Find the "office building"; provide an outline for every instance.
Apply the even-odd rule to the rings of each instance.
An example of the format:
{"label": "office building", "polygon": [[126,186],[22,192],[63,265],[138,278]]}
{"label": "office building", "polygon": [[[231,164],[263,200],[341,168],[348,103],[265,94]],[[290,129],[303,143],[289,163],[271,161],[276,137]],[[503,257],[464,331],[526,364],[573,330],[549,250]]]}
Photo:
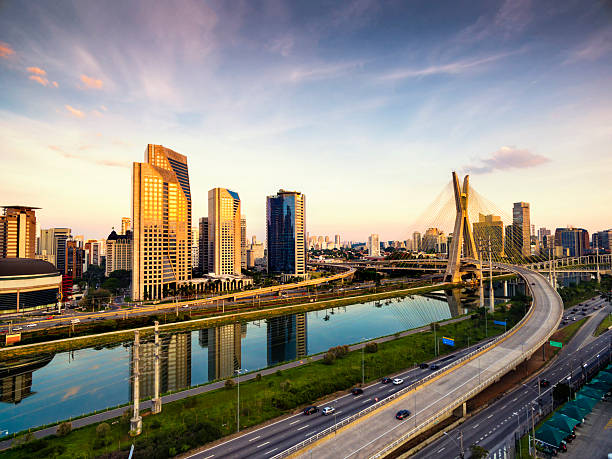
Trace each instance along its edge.
{"label": "office building", "polygon": [[266,214],[267,262],[269,274],[279,274],[291,277],[301,277],[306,275],[305,206],[305,195],[295,191],[287,191],[280,189],[276,195],[267,197]]}
{"label": "office building", "polygon": [[241,269],[246,269],[247,267],[246,240],[247,240],[246,231],[247,231],[246,226],[246,218],[242,216],[241,221]]}
{"label": "office building", "polygon": [[126,234],[119,235],[113,230],[109,235],[106,242],[106,259],[105,274],[108,278],[113,271],[121,270],[132,271],[132,266],[133,239],[131,230],[126,230]]}
{"label": "office building", "polygon": [[531,255],[531,239],[530,210],[529,203],[523,202],[516,202],[513,207],[513,227],[514,225],[513,233],[514,239],[512,242],[514,248],[517,256],[528,257]]}
{"label": "office building", "polygon": [[305,357],[307,354],[306,313],[301,314],[287,315],[279,317],[270,318],[266,320],[267,331],[267,365],[272,366],[281,363]]}
{"label": "office building", "polygon": [[599,248],[599,253],[612,253],[612,229],[602,231],[593,233],[592,238],[592,246],[594,250]]}
{"label": "office building", "polygon": [[491,249],[491,255],[494,260],[498,260],[505,256],[504,249],[504,226],[500,217],[493,215],[484,215],[479,213],[479,221],[473,223],[473,235],[477,250],[480,256],[480,260],[488,260],[489,244]]}
{"label": "office building", "polygon": [[192,226],[192,236],[191,265],[192,269],[197,269],[199,266],[199,243],[200,239],[199,232],[199,226]]}
{"label": "office building", "polygon": [[191,279],[191,216],[192,208],[188,170],[187,157],[162,146],[149,144],[145,152],[145,163],[133,162],[132,191],[133,254],[132,259],[132,298],[135,300],[162,299],[170,289],[175,289],[178,283]]}
{"label": "office building", "polygon": [[0,258],[29,258],[34,259],[36,252],[36,218],[35,213],[36,207],[16,206],[3,206],[3,215],[0,215]]}
{"label": "office building", "polygon": [[121,222],[121,235],[125,235],[127,232],[131,230],[131,218],[129,217],[122,217]]}
{"label": "office building", "polygon": [[563,255],[572,257],[585,255],[589,249],[590,243],[588,231],[580,228],[569,227],[567,228],[557,228],[555,231],[555,247],[561,247]]}
{"label": "office building", "polygon": [[419,232],[414,232],[412,242],[413,240],[412,249],[415,251],[420,251],[421,249],[421,233]]}
{"label": "office building", "polygon": [[381,257],[380,248],[379,235],[377,234],[371,234],[368,238],[368,255],[371,257]]}
{"label": "office building", "polygon": [[334,248],[336,249],[340,249],[341,245],[340,235],[335,235],[334,240]]}
{"label": "office building", "polygon": [[247,267],[252,268],[259,265],[264,266],[264,269],[267,269],[267,263],[265,259],[265,247],[263,243],[252,242],[247,249]]}
{"label": "office building", "polygon": [[71,236],[71,228],[52,228],[41,230],[40,249],[41,254],[36,257],[55,265],[60,273],[65,273],[65,258],[66,242]]}
{"label": "office building", "polygon": [[66,260],[64,273],[72,279],[81,279],[83,275],[84,250],[78,241],[72,240],[66,240]]}
{"label": "office building", "polygon": [[239,196],[236,192],[223,188],[215,188],[208,191],[208,212],[209,266],[215,275],[241,275],[241,204]]}
{"label": "office building", "polygon": [[209,235],[208,221],[208,217],[202,217],[199,221],[199,253],[198,251],[199,258],[198,263],[199,269],[203,274],[207,274],[211,272],[211,268],[209,258],[209,253],[211,249],[208,237]]}

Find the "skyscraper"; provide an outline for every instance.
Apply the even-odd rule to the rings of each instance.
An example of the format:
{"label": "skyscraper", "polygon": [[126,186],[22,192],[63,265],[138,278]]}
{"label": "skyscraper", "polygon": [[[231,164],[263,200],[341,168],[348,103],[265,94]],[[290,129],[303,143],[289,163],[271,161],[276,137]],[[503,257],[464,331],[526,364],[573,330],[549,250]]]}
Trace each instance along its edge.
{"label": "skyscraper", "polygon": [[132,264],[133,258],[132,254],[133,248],[132,230],[126,230],[126,234],[119,235],[113,230],[107,238],[107,242],[105,274],[108,277],[113,271],[122,270],[132,271]]}
{"label": "skyscraper", "polygon": [[589,235],[587,230],[580,228],[567,227],[569,228],[557,228],[555,232],[555,246],[563,248],[563,254],[573,257],[576,256],[583,256],[589,248]]}
{"label": "skyscraper", "polygon": [[214,274],[219,275],[227,274],[232,275],[241,275],[241,203],[238,193],[222,188],[215,188],[208,191],[208,214],[209,264]]}
{"label": "skyscraper", "polygon": [[73,280],[75,279],[82,278],[83,274],[84,249],[80,246],[79,241],[69,240],[66,243],[65,269],[63,274],[70,276]]}
{"label": "skyscraper", "polygon": [[268,264],[268,274],[282,274],[288,276],[306,276],[305,205],[305,195],[295,191],[287,191],[280,189],[276,195],[267,197],[266,214],[266,229]]}
{"label": "skyscraper", "polygon": [[380,255],[380,248],[379,235],[377,234],[371,234],[368,239],[368,255],[372,257],[379,257]]}
{"label": "skyscraper", "polygon": [[121,222],[121,235],[125,235],[128,230],[131,230],[131,218],[129,217],[122,217]]}
{"label": "skyscraper", "polygon": [[5,206],[3,214],[0,217],[0,258],[35,258],[36,248],[36,222],[35,207],[17,206]]}
{"label": "skyscraper", "polygon": [[194,269],[199,267],[199,242],[200,238],[199,233],[199,225],[192,227],[191,261],[191,265]]}
{"label": "skyscraper", "polygon": [[199,254],[198,265],[199,269],[203,274],[207,274],[211,271],[209,255],[210,248],[209,239],[209,234],[208,217],[203,217],[199,219]]}
{"label": "skyscraper", "polygon": [[178,283],[191,279],[191,214],[192,208],[187,160],[185,156],[162,146],[149,144],[145,150],[145,163],[133,162],[132,191],[133,251],[132,266],[132,296],[134,300],[153,299],[163,298],[169,289],[176,288]]}
{"label": "skyscraper", "polygon": [[246,225],[246,219],[245,217],[241,217],[241,266],[242,270],[247,268],[246,241],[247,236],[246,235],[247,230]]}
{"label": "skyscraper", "polygon": [[487,260],[489,249],[489,243],[491,248],[492,257],[497,260],[505,256],[504,247],[504,230],[503,223],[500,217],[493,215],[484,215],[479,213],[479,221],[473,223],[473,231],[475,244],[481,260]]}
{"label": "skyscraper", "polygon": [[513,245],[517,251],[516,255],[527,257],[531,256],[531,236],[530,213],[530,208],[529,203],[523,202],[516,202],[513,207],[513,222],[515,238]]}
{"label": "skyscraper", "polygon": [[413,250],[416,251],[417,251],[421,250],[421,233],[419,232],[414,232],[413,235]]}

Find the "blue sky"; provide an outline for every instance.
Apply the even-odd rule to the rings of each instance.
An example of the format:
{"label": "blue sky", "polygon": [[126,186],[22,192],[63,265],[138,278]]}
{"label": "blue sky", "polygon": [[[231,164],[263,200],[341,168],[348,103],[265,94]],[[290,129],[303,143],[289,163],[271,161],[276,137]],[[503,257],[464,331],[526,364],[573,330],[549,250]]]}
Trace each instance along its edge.
{"label": "blue sky", "polygon": [[415,226],[415,220],[449,181],[451,171],[470,172],[473,186],[510,215],[513,201],[529,201],[536,226],[582,226],[592,231],[611,227],[612,119],[612,9],[608,1],[507,1],[205,2],[25,2],[8,1],[0,3],[0,152],[3,168],[0,191],[3,201],[43,207],[38,216],[43,227],[66,226],[92,237],[104,236],[130,212],[131,162],[142,161],[147,142],[161,144],[188,156],[195,220],[206,213],[206,190],[219,186],[236,190],[241,196],[249,233],[264,237],[265,197],[282,187],[307,194],[307,225],[311,234],[341,234],[344,239],[364,239],[370,232],[380,233],[382,239],[406,238]]}

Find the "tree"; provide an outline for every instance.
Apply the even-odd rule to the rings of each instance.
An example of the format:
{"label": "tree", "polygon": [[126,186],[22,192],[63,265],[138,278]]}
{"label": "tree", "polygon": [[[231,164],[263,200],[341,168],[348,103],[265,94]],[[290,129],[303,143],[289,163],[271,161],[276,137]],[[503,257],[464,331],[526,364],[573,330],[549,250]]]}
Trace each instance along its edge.
{"label": "tree", "polygon": [[101,422],[96,428],[96,433],[99,439],[100,438],[106,438],[110,433],[110,425],[105,422]]}
{"label": "tree", "polygon": [[70,422],[63,422],[58,426],[57,431],[57,435],[61,437],[68,435],[71,431],[72,430],[72,426]]}
{"label": "tree", "polygon": [[489,453],[490,452],[481,446],[476,444],[472,444],[470,448],[471,452],[472,458],[477,459],[483,459],[487,457]]}
{"label": "tree", "polygon": [[106,303],[110,300],[111,295],[111,291],[101,288],[93,291],[89,291],[85,297],[81,300],[80,305],[88,309],[92,309],[96,306],[100,306],[101,304]]}

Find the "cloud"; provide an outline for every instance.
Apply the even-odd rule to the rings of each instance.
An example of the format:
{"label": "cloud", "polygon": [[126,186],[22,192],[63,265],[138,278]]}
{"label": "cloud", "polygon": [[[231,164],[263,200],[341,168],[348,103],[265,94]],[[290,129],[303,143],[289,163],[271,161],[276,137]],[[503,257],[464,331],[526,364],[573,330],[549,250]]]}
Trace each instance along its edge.
{"label": "cloud", "polygon": [[337,64],[316,66],[310,66],[306,68],[294,69],[289,76],[289,80],[296,83],[308,80],[319,80],[337,77],[347,73],[350,70],[355,69],[364,65],[364,61],[358,61],[354,62],[349,62]]}
{"label": "cloud", "polygon": [[7,58],[12,55],[16,53],[15,52],[8,43],[0,42],[0,58]]}
{"label": "cloud", "polygon": [[55,88],[59,87],[58,83],[55,81],[53,81],[52,84]]}
{"label": "cloud", "polygon": [[590,61],[594,61],[607,54],[612,51],[612,28],[606,27],[591,35],[590,38],[580,45],[571,50],[568,58],[565,63],[572,63],[585,60]]}
{"label": "cloud", "polygon": [[434,65],[421,68],[412,68],[398,69],[380,76],[380,80],[386,80],[390,81],[434,75],[439,74],[459,74],[464,73],[472,69],[504,58],[521,51],[520,50],[483,57],[468,59],[463,59],[445,64]]}
{"label": "cloud", "polygon": [[47,72],[44,70],[38,67],[29,67],[28,66],[27,71],[33,74],[38,75],[45,76]]}
{"label": "cloud", "polygon": [[80,391],[81,387],[82,386],[74,386],[70,388],[69,388],[65,394],[62,398],[61,401],[64,401],[71,397],[75,395]]}
{"label": "cloud", "polygon": [[44,86],[46,86],[50,83],[49,82],[46,78],[44,78],[38,75],[30,75],[29,78],[30,79],[39,83]]}
{"label": "cloud", "polygon": [[522,32],[533,19],[531,0],[505,0],[501,7],[496,11],[494,15],[482,15],[474,23],[460,31],[456,40],[463,42],[475,42],[494,37],[501,37],[505,39],[518,35]]}
{"label": "cloud", "polygon": [[504,146],[492,153],[490,157],[480,160],[481,165],[470,165],[464,166],[465,171],[477,174],[483,174],[492,172],[495,170],[524,169],[538,166],[550,161],[550,159],[541,155],[535,154],[525,149],[518,149],[514,147]]}
{"label": "cloud", "polygon": [[[98,158],[94,158],[71,153],[60,147],[55,145],[50,145],[49,148],[59,154],[63,157],[69,159],[74,159],[83,161],[98,165],[111,167],[115,167],[128,168],[131,164],[127,162],[116,161],[108,159]],[[91,147],[89,145],[85,145],[77,148],[80,152],[88,149]]]}
{"label": "cloud", "polygon": [[81,111],[69,105],[65,105],[66,110],[76,117],[81,118],[85,117],[85,114]]}
{"label": "cloud", "polygon": [[101,89],[103,86],[103,82],[102,80],[93,78],[88,76],[84,74],[82,74],[80,78],[81,80],[84,84],[86,88],[91,89]]}

